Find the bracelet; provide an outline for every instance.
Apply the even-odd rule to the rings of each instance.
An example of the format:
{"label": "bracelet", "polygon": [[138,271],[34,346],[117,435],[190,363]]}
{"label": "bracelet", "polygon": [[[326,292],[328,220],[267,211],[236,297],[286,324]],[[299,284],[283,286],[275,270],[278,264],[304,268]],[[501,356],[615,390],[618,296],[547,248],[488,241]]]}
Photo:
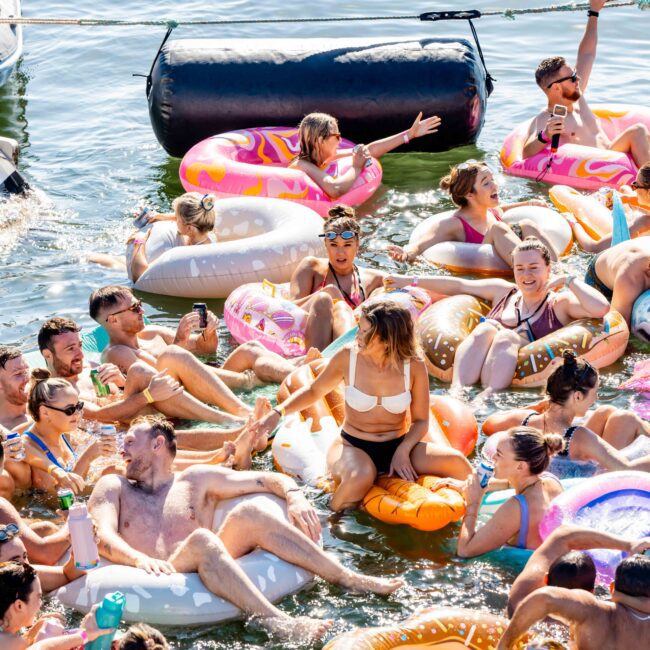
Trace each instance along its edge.
{"label": "bracelet", "polygon": [[410,141],[409,134],[408,136],[408,131],[404,131],[401,135],[405,144],[408,144]]}
{"label": "bracelet", "polygon": [[47,469],[47,473],[51,475],[53,475],[53,471],[57,469],[57,466],[54,464],[50,464]]}
{"label": "bracelet", "polygon": [[419,280],[418,276],[413,276],[411,284],[412,286],[417,287],[418,285]]}
{"label": "bracelet", "polygon": [[148,404],[151,404],[155,402],[155,401],[148,388],[145,388],[142,392]]}
{"label": "bracelet", "polygon": [[540,130],[537,135],[537,140],[544,144],[548,144],[550,140],[544,138],[545,134],[544,130]]}
{"label": "bracelet", "polygon": [[272,410],[282,417],[286,417],[286,409],[282,406],[278,405],[280,406],[273,407]]}
{"label": "bracelet", "polygon": [[593,17],[598,18],[599,16],[599,12],[594,10],[589,9],[587,12],[588,17]]}
{"label": "bracelet", "polygon": [[89,639],[88,634],[85,630],[81,629],[76,633],[82,638],[83,642],[84,645],[88,643]]}
{"label": "bracelet", "polygon": [[136,245],[143,245],[145,244],[145,240],[141,238],[138,238],[133,240],[133,244]]}

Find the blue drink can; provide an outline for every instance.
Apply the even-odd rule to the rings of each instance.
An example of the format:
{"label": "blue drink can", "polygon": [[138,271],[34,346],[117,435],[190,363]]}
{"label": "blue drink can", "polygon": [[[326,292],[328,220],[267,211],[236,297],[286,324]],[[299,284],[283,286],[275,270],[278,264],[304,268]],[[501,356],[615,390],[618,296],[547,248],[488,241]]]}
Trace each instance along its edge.
{"label": "blue drink can", "polygon": [[494,474],[495,469],[493,464],[492,464],[486,460],[482,460],[476,471],[479,478],[479,481],[481,488],[485,489],[488,484],[490,479]]}

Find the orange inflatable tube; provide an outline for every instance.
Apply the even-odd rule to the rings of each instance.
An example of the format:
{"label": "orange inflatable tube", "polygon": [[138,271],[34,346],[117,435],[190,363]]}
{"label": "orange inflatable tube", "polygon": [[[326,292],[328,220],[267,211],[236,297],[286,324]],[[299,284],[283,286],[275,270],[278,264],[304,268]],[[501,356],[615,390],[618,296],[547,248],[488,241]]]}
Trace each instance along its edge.
{"label": "orange inflatable tube", "polygon": [[[336,637],[325,646],[324,650],[402,650],[422,648],[436,648],[440,650],[494,650],[508,625],[508,620],[488,613],[459,608],[428,608],[412,616],[401,624],[377,628],[361,628]],[[523,649],[530,639],[530,635],[526,634],[513,647],[519,650]]]}

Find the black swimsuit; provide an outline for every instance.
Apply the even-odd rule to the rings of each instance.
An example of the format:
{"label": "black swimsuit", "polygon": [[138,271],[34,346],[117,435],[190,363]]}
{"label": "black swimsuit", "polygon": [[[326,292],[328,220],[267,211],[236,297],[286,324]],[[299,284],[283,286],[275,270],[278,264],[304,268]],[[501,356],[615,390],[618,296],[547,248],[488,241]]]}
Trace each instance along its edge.
{"label": "black swimsuit", "polygon": [[[564,432],[563,436],[565,443],[565,449],[557,453],[557,457],[558,456],[568,457],[569,453],[569,446],[572,438],[578,426],[570,426]],[[534,412],[527,415],[522,422],[522,426],[526,426],[528,423],[530,418],[538,413]]]}
{"label": "black swimsuit", "polygon": [[378,442],[363,439],[353,436],[342,430],[341,431],[341,437],[354,447],[366,453],[374,463],[378,474],[386,473],[389,471],[393,456],[396,450],[403,440],[403,436],[390,440]]}

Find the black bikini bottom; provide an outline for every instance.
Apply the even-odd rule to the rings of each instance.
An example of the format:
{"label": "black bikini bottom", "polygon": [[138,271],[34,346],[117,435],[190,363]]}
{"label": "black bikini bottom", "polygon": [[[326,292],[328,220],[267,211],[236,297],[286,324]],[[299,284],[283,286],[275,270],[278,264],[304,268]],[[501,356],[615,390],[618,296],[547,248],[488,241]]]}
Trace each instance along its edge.
{"label": "black bikini bottom", "polygon": [[377,470],[378,475],[389,471],[393,456],[396,450],[403,440],[403,436],[390,440],[379,442],[370,441],[353,436],[341,430],[341,437],[351,445],[367,454],[373,462]]}

